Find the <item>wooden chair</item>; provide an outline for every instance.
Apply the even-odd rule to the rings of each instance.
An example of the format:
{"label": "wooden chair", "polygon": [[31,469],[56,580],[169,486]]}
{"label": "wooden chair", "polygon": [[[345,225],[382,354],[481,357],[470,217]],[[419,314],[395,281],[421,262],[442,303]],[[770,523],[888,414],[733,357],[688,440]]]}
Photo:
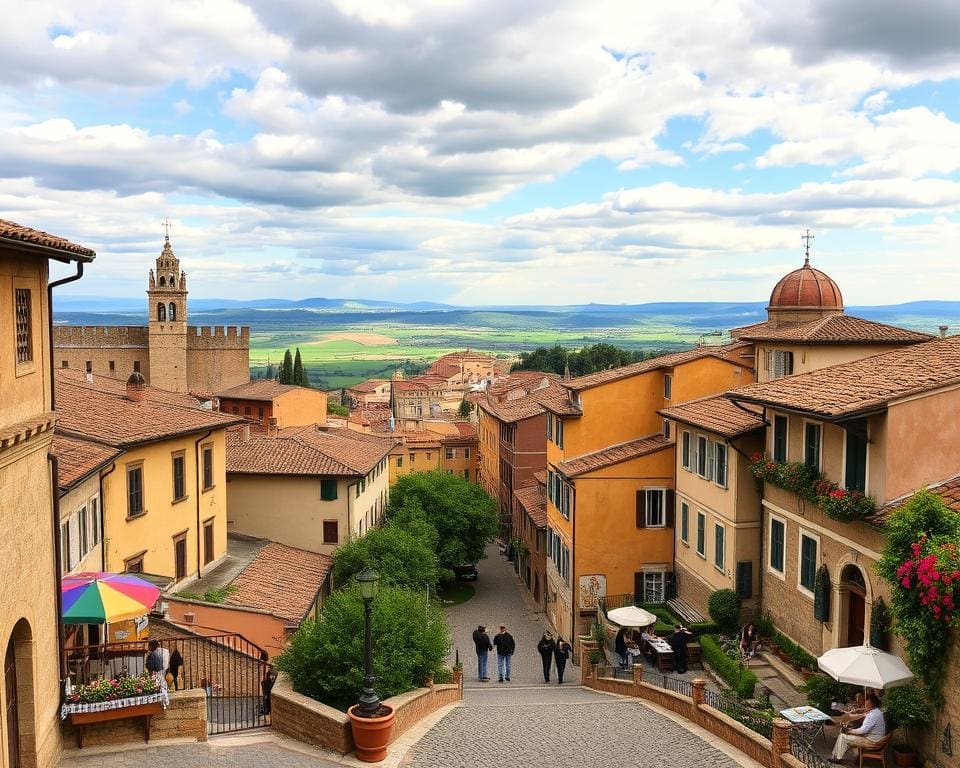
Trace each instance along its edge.
{"label": "wooden chair", "polygon": [[886,762],[885,757],[888,745],[893,734],[889,733],[874,745],[869,747],[863,746],[858,746],[857,749],[859,753],[859,767],[863,768],[864,760],[879,760],[884,768],[886,768]]}

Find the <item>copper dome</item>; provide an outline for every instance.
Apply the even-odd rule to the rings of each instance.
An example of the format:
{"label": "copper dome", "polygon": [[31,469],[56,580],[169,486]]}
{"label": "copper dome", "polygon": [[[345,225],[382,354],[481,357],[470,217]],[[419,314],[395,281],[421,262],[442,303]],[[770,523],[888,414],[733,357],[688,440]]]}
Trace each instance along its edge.
{"label": "copper dome", "polygon": [[769,308],[824,308],[843,309],[842,297],[839,287],[829,276],[805,263],[804,266],[791,272],[782,278],[773,289],[769,303]]}

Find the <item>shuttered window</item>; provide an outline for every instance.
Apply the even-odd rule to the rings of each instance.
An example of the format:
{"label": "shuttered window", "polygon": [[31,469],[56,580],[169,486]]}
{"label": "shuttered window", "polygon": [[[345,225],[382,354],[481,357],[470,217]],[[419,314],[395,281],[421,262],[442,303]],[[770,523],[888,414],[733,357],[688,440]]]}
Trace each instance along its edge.
{"label": "shuttered window", "polygon": [[866,493],[867,443],[866,421],[847,428],[846,435],[845,460],[845,471],[844,475],[845,485],[848,490]]}
{"label": "shuttered window", "polygon": [[681,514],[680,539],[683,542],[688,542],[689,505],[685,502],[681,502],[680,508]]}
{"label": "shuttered window", "polygon": [[684,430],[681,437],[681,449],[682,467],[689,471],[691,468],[691,434]]}
{"label": "shuttered window", "polygon": [[[328,501],[336,500],[338,497],[337,478],[321,478],[321,500]],[[402,461],[402,457],[398,457],[398,462],[403,462]]]}
{"label": "shuttered window", "polygon": [[804,432],[805,438],[804,463],[809,467],[819,469],[820,465],[821,443],[822,429],[820,424],[814,423],[806,423]]}
{"label": "shuttered window", "polygon": [[702,512],[698,512],[697,517],[697,532],[696,551],[701,557],[705,556],[705,514]]}
{"label": "shuttered window", "polygon": [[784,569],[785,523],[781,520],[771,517],[770,522],[770,544],[769,548],[770,556],[770,568],[782,574]]}
{"label": "shuttered window", "polygon": [[800,567],[799,580],[800,586],[813,593],[815,581],[815,577],[817,566],[817,556],[818,544],[817,540],[805,534],[801,533]]}
{"label": "shuttered window", "polygon": [[742,561],[737,563],[736,574],[736,591],[738,596],[742,599],[748,599],[752,598],[752,563],[749,561]]}
{"label": "shuttered window", "polygon": [[143,469],[141,464],[127,468],[127,485],[128,507],[127,516],[132,517],[144,513],[143,478]]}
{"label": "shuttered window", "polygon": [[784,462],[787,460],[788,422],[788,418],[783,415],[775,415],[774,420],[773,451],[773,459],[777,462]]}

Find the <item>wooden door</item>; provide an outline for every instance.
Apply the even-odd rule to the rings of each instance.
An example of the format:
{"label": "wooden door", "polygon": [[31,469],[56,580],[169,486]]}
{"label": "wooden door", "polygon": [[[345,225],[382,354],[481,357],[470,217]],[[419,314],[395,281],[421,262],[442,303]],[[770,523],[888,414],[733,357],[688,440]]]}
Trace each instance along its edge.
{"label": "wooden door", "polygon": [[847,646],[857,646],[863,644],[865,637],[865,600],[864,596],[853,590],[848,591],[848,607]]}
{"label": "wooden door", "polygon": [[4,672],[6,699],[5,717],[7,742],[7,764],[9,768],[18,768],[20,764],[19,731],[18,722],[17,687],[16,665],[14,643],[12,638],[7,648],[4,666]]}
{"label": "wooden door", "polygon": [[186,537],[175,540],[175,578],[178,580],[185,578],[187,574],[187,560]]}
{"label": "wooden door", "polygon": [[214,560],[214,524],[212,521],[204,525],[204,565],[208,564]]}

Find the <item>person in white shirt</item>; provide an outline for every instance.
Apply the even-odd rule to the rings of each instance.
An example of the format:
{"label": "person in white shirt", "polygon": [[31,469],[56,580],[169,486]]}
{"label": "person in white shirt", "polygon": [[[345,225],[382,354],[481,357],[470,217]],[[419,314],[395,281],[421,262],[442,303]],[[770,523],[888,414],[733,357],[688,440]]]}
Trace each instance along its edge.
{"label": "person in white shirt", "polygon": [[879,706],[879,701],[876,694],[870,693],[865,700],[865,712],[861,726],[857,728],[851,728],[847,725],[843,726],[835,744],[832,755],[832,762],[842,762],[851,747],[874,747],[886,734],[886,728],[883,713]]}

